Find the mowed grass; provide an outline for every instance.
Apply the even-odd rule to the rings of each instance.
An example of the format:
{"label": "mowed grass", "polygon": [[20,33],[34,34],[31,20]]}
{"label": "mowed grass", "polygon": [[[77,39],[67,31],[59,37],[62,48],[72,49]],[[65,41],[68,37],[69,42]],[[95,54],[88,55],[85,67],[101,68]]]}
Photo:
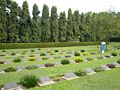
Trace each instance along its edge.
{"label": "mowed grass", "polygon": [[89,75],[82,77],[80,77],[80,78],[68,81],[65,81],[50,85],[41,87],[37,87],[29,89],[30,90],[120,90],[120,68],[117,68],[113,69],[109,71],[104,71],[99,73],[93,74],[95,75],[90,75],[89,77]]}
{"label": "mowed grass", "polygon": [[[117,87],[117,85],[120,85],[118,82],[118,81],[115,82],[115,80],[119,80],[118,79],[118,76],[117,76],[113,78],[113,79],[115,78],[113,81],[115,85],[116,89],[113,89],[114,87],[115,86],[112,87],[112,75],[113,73],[114,77],[117,73],[117,75],[119,74],[119,78],[120,78],[120,72],[117,72],[120,68],[109,71],[105,71],[105,72],[98,73],[94,75],[82,77],[78,79],[69,81],[65,81],[51,85],[46,86],[42,87],[36,87],[30,90],[33,90],[119,90],[120,88]],[[46,68],[42,68],[29,70],[25,70],[18,72],[10,72],[2,74],[0,74],[0,85],[1,85],[12,82],[18,82],[20,77],[27,74],[32,74],[38,77],[46,76],[50,76],[50,77],[58,75],[60,75],[64,74],[68,72],[74,72],[80,70],[80,69],[83,70],[90,67],[97,67],[101,65],[108,64],[115,62],[120,58],[120,56],[118,56],[116,57],[104,59],[94,60],[86,62],[77,63],[73,64],[59,66]],[[85,50],[87,52],[100,52],[99,46],[95,45],[97,46],[85,46],[67,47],[49,48],[42,48],[39,52],[39,53],[51,50],[53,51],[57,49],[58,50],[69,51],[69,50],[74,52],[76,51]],[[12,66],[12,67],[23,66],[35,65],[40,64],[49,63],[53,63],[57,61],[61,61],[63,59],[55,59],[53,60],[45,60],[29,62],[25,62],[15,63],[0,65],[1,70],[3,68],[4,68]],[[91,57],[104,56],[100,54],[97,55],[93,55],[83,56],[84,58],[87,57]],[[19,51],[24,51],[24,49],[9,49],[8,51]],[[111,53],[108,49],[104,55],[109,54]],[[109,78],[111,81],[110,86],[109,84]],[[111,71],[111,76],[108,76],[110,75],[106,73],[110,73]],[[26,51],[29,50],[30,52],[30,49],[25,49]],[[67,59],[69,60],[73,59],[71,58]],[[104,83],[102,83],[101,79],[102,79]],[[39,49],[34,49],[35,51]],[[116,73],[116,74],[114,76],[114,73]],[[108,48],[109,50],[109,45]],[[109,86],[111,87],[110,89]],[[105,84],[106,86],[104,86]],[[102,85],[99,85],[100,84]]]}
{"label": "mowed grass", "polygon": [[68,72],[74,72],[81,69],[82,70],[87,69],[85,68],[94,67],[92,68],[96,67],[100,66],[100,65],[112,63],[118,60],[119,57],[113,57],[113,58],[102,60],[104,59],[90,61],[88,62],[84,62],[73,64],[66,65],[53,67],[46,68],[42,68],[30,70],[25,70],[18,72],[9,72],[4,74],[0,74],[0,84],[4,84],[5,83],[19,81],[19,78],[23,75],[29,74],[33,74],[38,77],[47,76],[53,76],[60,75],[64,74]]}

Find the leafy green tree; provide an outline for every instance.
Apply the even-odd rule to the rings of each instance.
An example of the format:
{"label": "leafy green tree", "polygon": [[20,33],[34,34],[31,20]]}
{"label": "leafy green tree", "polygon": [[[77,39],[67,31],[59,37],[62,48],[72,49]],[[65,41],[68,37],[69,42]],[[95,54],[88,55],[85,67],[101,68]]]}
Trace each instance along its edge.
{"label": "leafy green tree", "polygon": [[73,23],[72,19],[73,21],[72,16],[72,10],[70,8],[68,11],[67,23],[67,27],[66,31],[67,29],[66,34],[66,41],[70,41],[68,42],[73,41]]}
{"label": "leafy green tree", "polygon": [[18,4],[15,2],[11,2],[11,7],[10,8],[11,12],[10,10],[10,16],[8,29],[7,32],[8,30],[7,40],[10,42],[17,42],[19,38],[17,37],[19,37],[18,32]]}
{"label": "leafy green tree", "polygon": [[20,33],[19,31],[20,38],[20,42],[30,42],[31,26],[31,20],[29,12],[28,5],[27,1],[24,1],[22,7],[20,19],[20,26],[21,24],[20,29]]}
{"label": "leafy green tree", "polygon": [[43,8],[42,12],[42,16],[41,25],[42,25],[41,34],[42,34],[41,39],[42,42],[49,42],[50,40],[50,33],[51,35],[50,30],[50,22],[49,13],[49,9],[47,5],[44,5]]}
{"label": "leafy green tree", "polygon": [[80,11],[76,10],[73,15],[73,37],[74,41],[79,41],[80,32],[80,28],[79,30],[80,26],[80,17],[79,12]]}
{"label": "leafy green tree", "polygon": [[0,42],[6,42],[7,35],[6,32],[6,20],[7,22],[6,13],[6,0],[0,0]]}
{"label": "leafy green tree", "polygon": [[65,42],[66,40],[66,16],[65,12],[60,12],[60,15],[58,23],[59,21],[59,41],[61,42]]}
{"label": "leafy green tree", "polygon": [[51,41],[54,42],[58,42],[58,34],[59,36],[58,27],[58,20],[57,9],[54,5],[51,9],[51,16],[50,23],[51,37]]}
{"label": "leafy green tree", "polygon": [[33,16],[32,21],[32,25],[31,29],[32,27],[31,32],[31,42],[40,42],[41,41],[40,36],[41,36],[41,32],[40,29],[41,31],[40,26],[39,16],[38,16],[40,12],[37,5],[35,4],[34,3],[32,14]]}

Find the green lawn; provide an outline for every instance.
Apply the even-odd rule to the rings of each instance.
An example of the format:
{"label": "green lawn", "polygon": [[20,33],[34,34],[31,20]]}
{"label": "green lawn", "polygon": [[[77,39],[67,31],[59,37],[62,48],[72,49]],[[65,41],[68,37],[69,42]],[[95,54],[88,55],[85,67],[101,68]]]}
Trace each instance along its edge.
{"label": "green lawn", "polygon": [[[118,83],[120,80],[117,78],[120,78],[120,68],[116,69],[114,69],[110,71],[106,71],[98,73],[94,74],[96,75],[86,76],[82,77],[78,79],[69,81],[65,81],[51,85],[46,86],[42,87],[36,87],[32,89],[35,90],[119,90],[120,88],[118,87],[120,84]],[[10,72],[2,74],[0,74],[0,85],[2,85],[11,82],[18,82],[20,77],[23,75],[28,74],[33,74],[38,77],[46,76],[50,76],[50,77],[58,75],[60,75],[64,74],[68,72],[74,72],[80,70],[80,69],[83,70],[90,67],[97,67],[105,64],[109,64],[117,61],[120,57],[120,56],[118,56],[116,57],[109,58],[103,59],[93,60],[91,61],[78,63],[65,65],[52,67],[46,68],[41,68],[29,70],[25,70],[18,72]],[[79,51],[84,49],[84,50],[89,53],[87,56],[81,56],[84,58],[91,57],[95,57],[104,56],[100,54],[92,55],[89,54],[92,52],[100,52],[99,47],[97,46],[78,46],[74,47],[67,47],[49,48],[43,48],[39,51],[38,49],[34,48],[35,51],[34,55],[35,53],[39,54],[42,52],[52,51],[52,52],[57,49],[57,50],[62,51],[63,51],[63,55],[67,55],[64,51],[69,52],[67,51],[73,52],[77,52],[75,51],[81,52]],[[51,60],[43,60],[37,61],[25,62],[6,64],[0,64],[0,69],[3,69],[11,66],[14,67],[21,66],[25,66],[41,64],[49,63],[53,63],[57,61],[61,61],[63,59],[55,59]],[[16,54],[18,54],[24,51],[27,51],[26,55],[32,52],[29,51],[33,49],[6,49],[6,50],[8,54],[7,56],[9,57],[11,52],[14,52],[15,50]],[[108,46],[108,50],[106,51],[104,55],[108,55],[112,53],[110,52],[119,52],[120,50],[109,50],[110,46]],[[76,57],[71,57],[67,59],[70,60],[71,60],[75,58]],[[113,83],[112,85],[112,81],[113,79]],[[8,59],[9,60],[13,58]],[[60,55],[59,53],[58,56]],[[1,50],[0,52],[2,52]]]}
{"label": "green lawn", "polygon": [[108,71],[106,71],[98,73],[97,73],[93,75],[87,76],[89,75],[82,77],[78,78],[78,79],[67,81],[65,81],[54,84],[42,87],[36,87],[32,89],[28,89],[31,90],[120,90],[120,68],[118,68]]}

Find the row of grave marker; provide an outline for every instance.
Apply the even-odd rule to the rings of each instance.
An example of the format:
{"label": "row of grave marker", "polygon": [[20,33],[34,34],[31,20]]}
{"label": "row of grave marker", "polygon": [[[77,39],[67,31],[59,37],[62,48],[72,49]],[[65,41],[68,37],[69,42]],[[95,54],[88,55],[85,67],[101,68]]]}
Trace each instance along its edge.
{"label": "row of grave marker", "polygon": [[[5,84],[3,88],[0,90],[24,90],[22,86],[21,85],[17,85],[17,83],[7,83],[9,84]],[[39,80],[38,85],[41,86],[47,85],[50,84],[56,83],[56,82],[52,80],[52,79],[47,76],[43,77],[40,77]],[[60,77],[65,80],[70,80],[75,79],[80,77],[76,76],[77,75],[72,72],[71,72],[69,73],[64,74],[64,76]],[[91,75],[97,73],[93,70],[95,69],[89,68],[88,67],[85,71],[87,75]],[[105,65],[101,65],[101,69],[102,68],[105,70],[103,71],[110,70],[112,69],[110,68],[109,67]],[[119,64],[115,62],[112,64],[116,67],[120,67],[120,64]]]}
{"label": "row of grave marker", "polygon": [[[20,66],[16,67],[16,69],[18,72],[26,69],[27,65],[26,67],[24,66]],[[39,64],[34,66],[37,66],[37,68],[48,68],[44,66],[46,65],[44,64]],[[55,66],[59,66],[62,65],[61,62],[55,62],[54,64]],[[72,64],[76,63],[75,60],[69,60],[71,64]],[[5,73],[4,70],[0,69],[0,73]],[[84,59],[85,62],[89,60],[85,59]],[[109,58],[112,57],[111,55]],[[98,59],[93,59],[96,60]],[[104,56],[103,58],[105,58]],[[52,63],[51,62],[51,64],[52,64]]]}

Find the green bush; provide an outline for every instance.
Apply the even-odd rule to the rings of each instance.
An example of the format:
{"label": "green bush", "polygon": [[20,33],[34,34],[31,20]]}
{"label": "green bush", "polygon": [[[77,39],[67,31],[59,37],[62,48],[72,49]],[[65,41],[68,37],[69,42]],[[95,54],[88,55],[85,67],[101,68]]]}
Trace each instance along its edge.
{"label": "green bush", "polygon": [[94,59],[90,57],[87,58],[88,61],[92,61]]}
{"label": "green bush", "polygon": [[41,53],[40,56],[45,56],[46,54],[45,53]]}
{"label": "green bush", "polygon": [[13,67],[9,67],[3,70],[6,72],[13,72],[17,70]]}
{"label": "green bush", "polygon": [[12,55],[17,55],[14,53],[14,52],[10,54]]}
{"label": "green bush", "polygon": [[55,52],[59,52],[59,50],[55,50]]}
{"label": "green bush", "polygon": [[86,74],[86,72],[79,70],[80,71],[76,71],[75,74],[78,76],[85,76]]}
{"label": "green bush", "polygon": [[113,52],[115,53],[111,53],[112,56],[117,56],[117,53]]}
{"label": "green bush", "polygon": [[99,42],[100,43],[96,42],[53,42],[55,43],[52,42],[50,43],[0,43],[0,49],[15,49],[20,48],[18,49],[26,48],[24,49],[29,48],[39,48],[52,47],[62,47],[75,46],[87,46],[94,45],[98,45],[101,43]]}
{"label": "green bush", "polygon": [[35,87],[37,84],[38,78],[37,80],[36,76],[32,75],[26,75],[22,77],[18,80],[20,80],[20,85],[21,83],[24,87],[28,88]]}
{"label": "green bush", "polygon": [[54,52],[50,52],[50,55],[55,55],[55,53]]}
{"label": "green bush", "polygon": [[31,52],[35,52],[35,50],[31,50]]}
{"label": "green bush", "polygon": [[81,53],[85,56],[89,54],[86,52]]}
{"label": "green bush", "polygon": [[94,70],[96,71],[94,72],[99,72],[104,71],[104,69],[100,67],[96,67]]}
{"label": "green bush", "polygon": [[33,65],[31,66],[26,66],[26,69],[34,69],[39,68],[37,66]]}
{"label": "green bush", "polygon": [[116,61],[118,62],[116,63],[119,63],[120,65],[120,59]]}
{"label": "green bush", "polygon": [[42,57],[42,60],[48,60],[48,57]]}
{"label": "green bush", "polygon": [[16,58],[12,61],[16,63],[17,62],[21,62],[21,59],[20,58]]}
{"label": "green bush", "polygon": [[37,59],[34,57],[29,57],[28,60],[31,61],[35,61]]}
{"label": "green bush", "polygon": [[74,52],[74,56],[80,56],[80,53],[76,52]]}
{"label": "green bush", "polygon": [[63,59],[61,62],[61,64],[65,65],[70,63],[70,61],[66,59]]}
{"label": "green bush", "polygon": [[76,57],[75,59],[75,63],[76,61],[78,63],[83,61],[83,58],[79,57]]}
{"label": "green bush", "polygon": [[85,52],[85,50],[81,50],[81,52]]}
{"label": "green bush", "polygon": [[54,59],[58,59],[62,57],[59,56],[54,56]]}
{"label": "green bush", "polygon": [[35,55],[31,55],[33,54],[29,55],[29,57],[35,57]]}
{"label": "green bush", "polygon": [[4,61],[0,61],[0,64],[4,64]]}

